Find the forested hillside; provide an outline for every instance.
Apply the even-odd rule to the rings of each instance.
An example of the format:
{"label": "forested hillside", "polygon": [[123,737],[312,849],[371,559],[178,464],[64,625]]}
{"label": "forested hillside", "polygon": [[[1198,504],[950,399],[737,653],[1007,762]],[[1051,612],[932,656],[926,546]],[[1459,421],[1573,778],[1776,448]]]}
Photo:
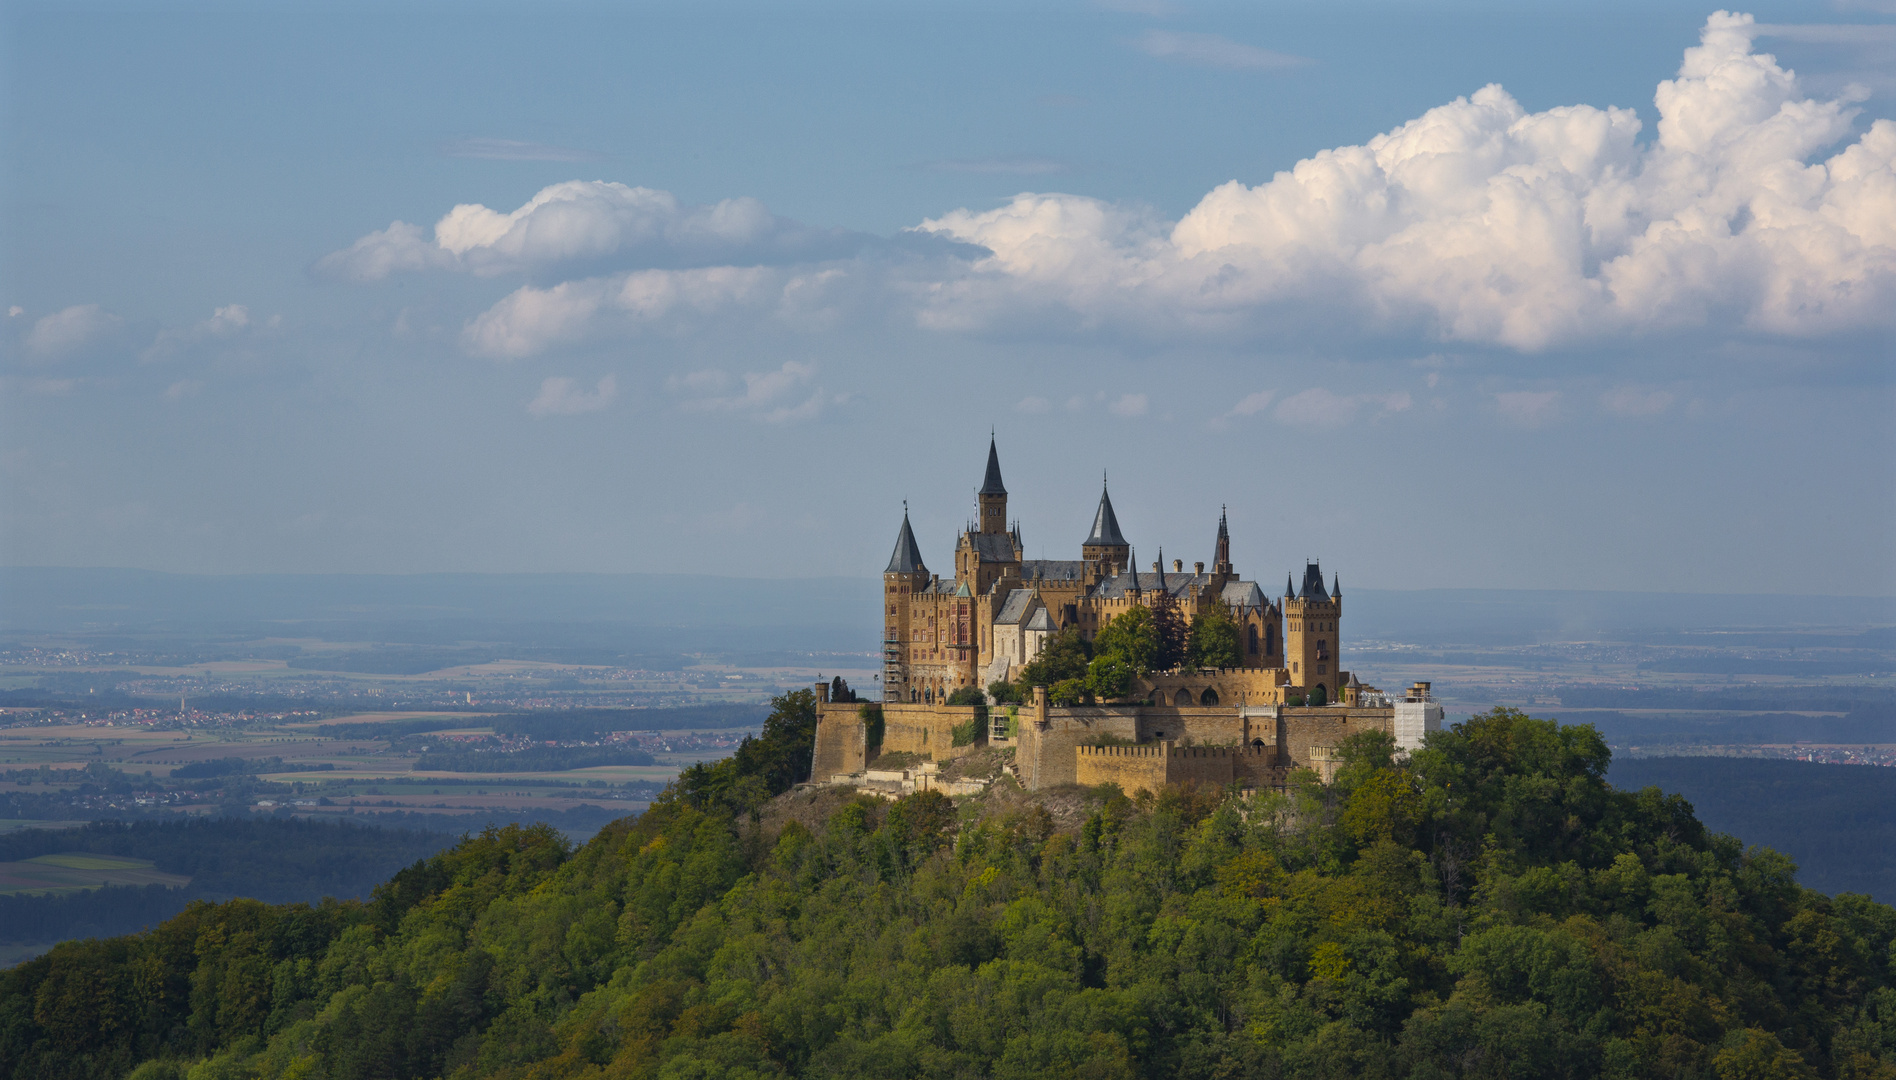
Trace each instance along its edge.
{"label": "forested hillside", "polygon": [[146,936],[70,944],[0,976],[0,1074],[46,1078],[693,1077],[1238,1077],[1896,1077],[1896,909],[1800,889],[1785,858],[1707,833],[1680,798],[1607,786],[1608,751],[1595,733],[1497,709],[1437,736],[1407,764],[1393,761],[1388,740],[1356,739],[1335,785],[1303,781],[1289,797],[1185,789],[1135,801],[1110,791],[1052,793],[1044,803],[1014,792],[957,808],[933,792],[894,802],[780,795],[806,772],[813,708],[807,693],[781,698],[763,733],[726,762],[694,768],[647,814],[612,825],[574,852],[549,830],[493,830],[399,873],[368,904],[196,906]]}

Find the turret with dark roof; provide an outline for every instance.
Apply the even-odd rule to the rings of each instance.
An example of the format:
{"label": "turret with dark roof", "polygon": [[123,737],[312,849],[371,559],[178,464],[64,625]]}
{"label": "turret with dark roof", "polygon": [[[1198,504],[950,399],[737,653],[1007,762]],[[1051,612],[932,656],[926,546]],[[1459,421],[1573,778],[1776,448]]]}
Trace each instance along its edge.
{"label": "turret with dark roof", "polygon": [[928,573],[912,530],[907,511],[905,506],[903,519],[890,562],[885,570],[885,574],[900,574]]}
{"label": "turret with dark roof", "polygon": [[1316,563],[1308,563],[1302,590],[1298,595],[1305,600],[1327,601],[1330,597],[1321,579],[1320,565]]}
{"label": "turret with dark roof", "polygon": [[1222,575],[1229,575],[1234,572],[1230,557],[1230,543],[1225,508],[1221,506],[1221,510],[1212,565],[1212,573]]}
{"label": "turret with dark roof", "polygon": [[978,493],[982,495],[1007,495],[1002,479],[995,440],[991,435],[989,452],[983,486]]}
{"label": "turret with dark roof", "polygon": [[1117,547],[1129,546],[1120,529],[1108,492],[1103,483],[1102,493],[1091,532],[1082,544],[1090,546],[1111,546]]}

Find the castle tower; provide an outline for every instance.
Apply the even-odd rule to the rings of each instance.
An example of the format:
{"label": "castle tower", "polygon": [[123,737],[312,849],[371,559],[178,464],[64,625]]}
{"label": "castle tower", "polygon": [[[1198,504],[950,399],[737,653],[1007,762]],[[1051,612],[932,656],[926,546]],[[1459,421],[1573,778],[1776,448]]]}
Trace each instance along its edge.
{"label": "castle tower", "polygon": [[1289,579],[1283,605],[1285,654],[1284,661],[1290,670],[1290,684],[1308,693],[1319,685],[1324,688],[1326,702],[1339,701],[1338,669],[1340,660],[1339,631],[1341,599],[1324,588],[1318,563],[1308,563],[1301,589],[1292,594]]}
{"label": "castle tower", "polygon": [[907,700],[908,667],[904,633],[910,622],[912,593],[929,585],[930,577],[912,531],[905,503],[903,519],[892,555],[885,572],[883,660],[883,697],[886,702]]}
{"label": "castle tower", "polygon": [[1082,543],[1082,560],[1088,562],[1099,563],[1102,576],[1111,574],[1115,566],[1122,570],[1130,568],[1130,545],[1123,536],[1103,480],[1102,493],[1090,534]]}
{"label": "castle tower", "polygon": [[979,532],[988,535],[999,535],[1008,533],[1006,520],[1007,502],[1007,492],[1002,481],[996,446],[992,435],[983,484],[977,495]]}
{"label": "castle tower", "polygon": [[1230,543],[1225,508],[1221,506],[1221,511],[1212,563],[1212,574],[1226,578],[1236,576],[1230,558]]}

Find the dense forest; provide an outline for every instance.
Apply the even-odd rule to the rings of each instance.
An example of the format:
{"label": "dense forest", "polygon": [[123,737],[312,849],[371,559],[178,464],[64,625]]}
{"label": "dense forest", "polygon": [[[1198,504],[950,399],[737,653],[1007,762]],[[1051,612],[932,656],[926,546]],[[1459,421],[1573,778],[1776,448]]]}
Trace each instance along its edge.
{"label": "dense forest", "polygon": [[1608,751],[1596,732],[1500,709],[1471,718],[1400,761],[1385,736],[1351,739],[1333,785],[1303,773],[1286,795],[1183,788],[1133,800],[1114,790],[996,791],[958,807],[932,791],[895,801],[788,790],[807,773],[814,704],[806,691],[780,698],[762,733],[724,762],[692,768],[646,814],[617,822],[574,851],[549,829],[494,829],[396,874],[367,903],[196,905],[147,935],[71,944],[0,975],[0,1074],[44,1078],[270,1078],[1153,1077],[1896,1077],[1896,910],[1855,895],[1830,897],[1799,887],[1787,858],[1705,830],[1682,798],[1607,784]]}

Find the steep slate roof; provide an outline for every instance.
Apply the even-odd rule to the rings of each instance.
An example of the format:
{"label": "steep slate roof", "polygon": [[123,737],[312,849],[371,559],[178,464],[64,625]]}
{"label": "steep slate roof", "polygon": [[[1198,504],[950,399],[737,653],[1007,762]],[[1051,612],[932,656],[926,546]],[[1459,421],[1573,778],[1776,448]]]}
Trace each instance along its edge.
{"label": "steep slate roof", "polygon": [[1045,606],[1036,609],[1024,627],[1025,630],[1052,632],[1055,628],[1048,610]]}
{"label": "steep slate roof", "polygon": [[905,508],[903,521],[899,531],[892,557],[884,573],[899,573],[926,572],[926,568],[912,531],[907,513]]}
{"label": "steep slate roof", "polygon": [[1031,581],[1037,578],[1059,581],[1072,581],[1082,579],[1087,564],[1079,560],[1024,560],[1021,564],[1021,575],[1023,580]]}
{"label": "steep slate roof", "polygon": [[1320,565],[1316,563],[1307,563],[1305,577],[1300,597],[1306,600],[1327,601],[1329,596],[1321,579]]}
{"label": "steep slate roof", "polygon": [[1003,495],[1007,494],[1002,481],[996,446],[992,436],[983,485],[978,494],[985,495]]}
{"label": "steep slate roof", "polygon": [[1026,616],[1035,598],[1035,592],[1030,589],[1014,589],[1009,592],[993,622],[998,625],[1014,625],[1020,623]]}
{"label": "steep slate roof", "polygon": [[980,561],[990,563],[1004,563],[1016,561],[1016,552],[1012,536],[1005,534],[988,534],[971,532],[966,534],[974,550],[978,552]]}
{"label": "steep slate roof", "polygon": [[1087,538],[1083,541],[1083,545],[1111,546],[1129,546],[1121,531],[1108,494],[1103,484],[1102,493],[1091,532]]}
{"label": "steep slate roof", "polygon": [[[1136,576],[1137,586],[1142,592],[1156,592],[1160,587],[1161,574],[1148,572],[1135,575],[1126,572],[1104,579],[1090,591],[1089,595],[1104,598],[1119,598],[1127,595],[1133,586]],[[1163,576],[1166,591],[1173,596],[1182,596],[1192,589],[1202,587],[1210,583],[1211,576],[1180,572],[1166,572]]]}
{"label": "steep slate roof", "polygon": [[1221,594],[1221,599],[1228,605],[1243,608],[1264,608],[1265,599],[1257,583],[1248,581],[1234,581],[1226,583]]}

